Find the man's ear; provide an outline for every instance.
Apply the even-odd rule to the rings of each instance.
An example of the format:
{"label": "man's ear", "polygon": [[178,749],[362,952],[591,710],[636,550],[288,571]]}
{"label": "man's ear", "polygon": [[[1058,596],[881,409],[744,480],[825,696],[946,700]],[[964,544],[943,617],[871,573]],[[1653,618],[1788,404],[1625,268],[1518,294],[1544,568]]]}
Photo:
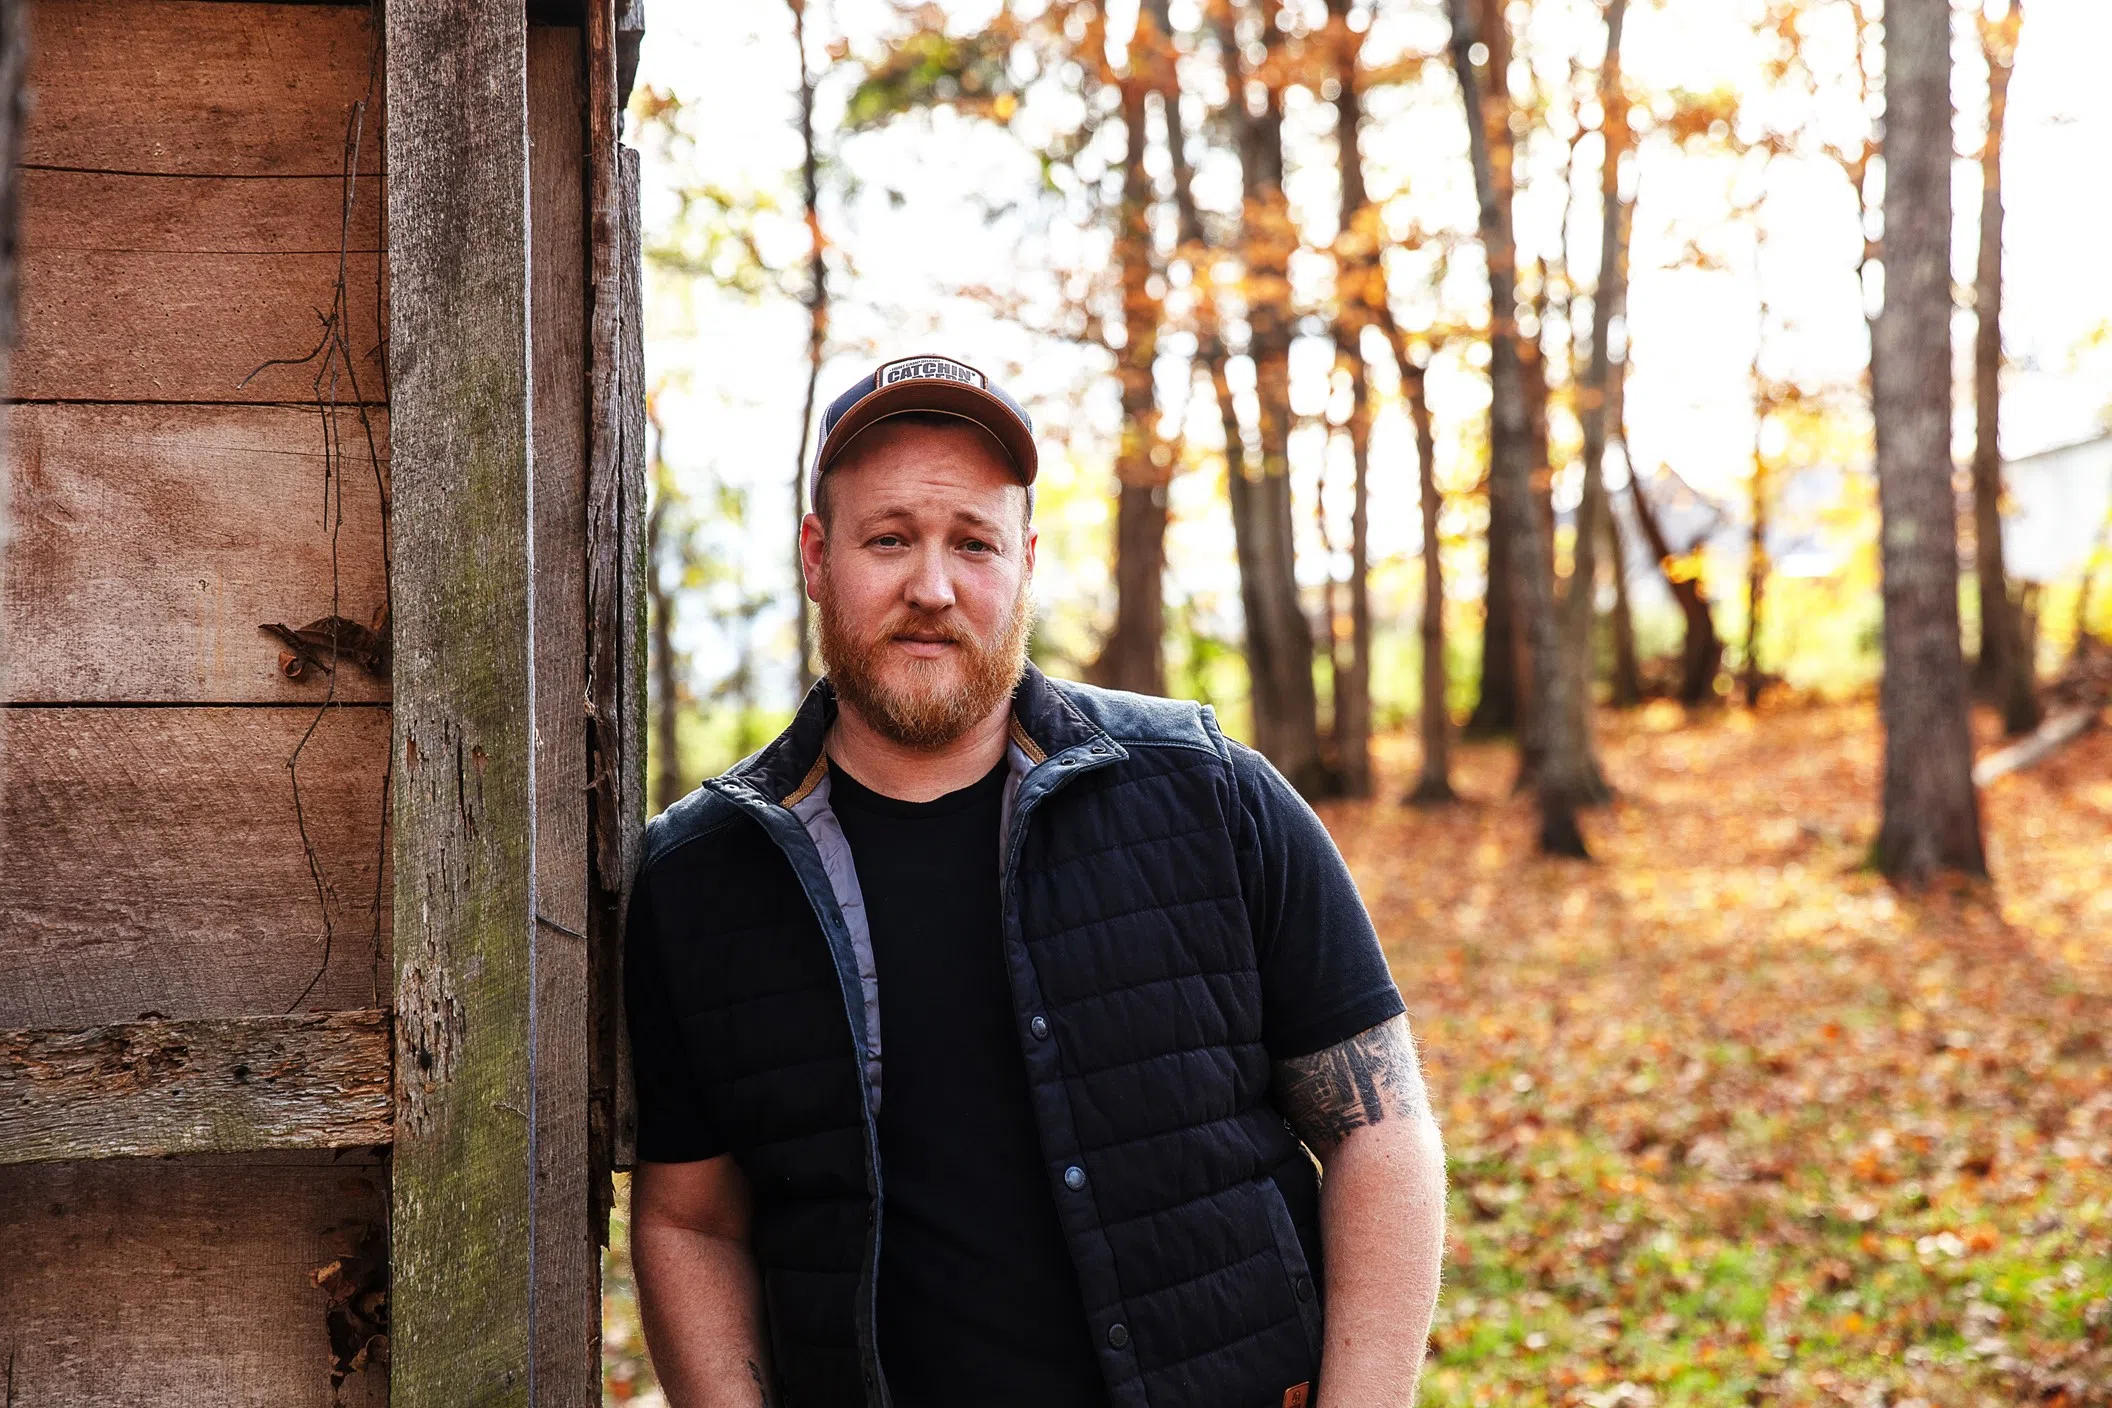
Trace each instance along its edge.
{"label": "man's ear", "polygon": [[1027,530],[1024,543],[1024,554],[1023,559],[1026,579],[1031,581],[1034,569],[1039,532],[1030,525]]}
{"label": "man's ear", "polygon": [[801,520],[799,545],[804,589],[808,598],[818,602],[820,581],[825,553],[825,530],[818,515],[810,512]]}

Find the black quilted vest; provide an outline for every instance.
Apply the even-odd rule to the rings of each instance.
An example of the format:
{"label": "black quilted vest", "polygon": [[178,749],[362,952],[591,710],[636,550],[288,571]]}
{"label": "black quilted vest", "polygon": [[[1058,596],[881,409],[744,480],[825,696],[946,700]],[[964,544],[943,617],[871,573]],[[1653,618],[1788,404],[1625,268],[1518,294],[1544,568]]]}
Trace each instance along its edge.
{"label": "black quilted vest", "polygon": [[[1257,960],[1235,852],[1238,807],[1227,749],[1208,708],[1050,681],[1031,668],[1016,694],[1011,756],[1015,775],[1003,862],[1003,933],[1016,1019],[1052,1195],[1073,1258],[1111,1402],[1121,1408],[1278,1408],[1289,1389],[1316,1378],[1321,1338],[1316,1173],[1271,1101]],[[753,1245],[762,1276],[771,1345],[787,1408],[888,1404],[873,1344],[881,1176],[873,1114],[885,1058],[869,1049],[877,995],[813,834],[790,808],[815,789],[834,701],[824,682],[777,741],[650,823],[642,869],[666,977],[708,1116],[729,1140],[754,1194]]]}

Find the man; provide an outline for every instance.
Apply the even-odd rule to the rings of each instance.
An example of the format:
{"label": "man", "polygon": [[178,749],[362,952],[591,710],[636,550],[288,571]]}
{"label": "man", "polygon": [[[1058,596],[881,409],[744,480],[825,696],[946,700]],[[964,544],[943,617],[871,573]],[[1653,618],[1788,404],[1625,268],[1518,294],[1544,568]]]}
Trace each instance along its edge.
{"label": "man", "polygon": [[799,546],[827,672],[782,736],[651,823],[630,907],[626,980],[640,1107],[631,1235],[647,1341],[670,1404],[1220,1408],[1374,1408],[1411,1402],[1436,1292],[1443,1202],[1443,1158],[1399,998],[1344,865],[1319,822],[1260,756],[1224,739],[1209,708],[1052,682],[1027,665],[1036,452],[1027,416],[972,366],[928,356],[882,366],[827,409]]}

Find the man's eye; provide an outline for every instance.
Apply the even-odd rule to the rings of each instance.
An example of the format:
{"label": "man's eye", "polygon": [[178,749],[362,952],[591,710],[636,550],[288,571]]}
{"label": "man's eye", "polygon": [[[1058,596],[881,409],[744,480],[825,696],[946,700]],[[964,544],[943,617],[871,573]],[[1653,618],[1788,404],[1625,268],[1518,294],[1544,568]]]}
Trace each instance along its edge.
{"label": "man's eye", "polygon": [[890,547],[903,545],[904,541],[899,535],[891,534],[883,534],[873,539],[873,545],[877,547]]}
{"label": "man's eye", "polygon": [[983,541],[971,539],[963,543],[964,550],[974,553],[986,553],[995,551],[993,546]]}

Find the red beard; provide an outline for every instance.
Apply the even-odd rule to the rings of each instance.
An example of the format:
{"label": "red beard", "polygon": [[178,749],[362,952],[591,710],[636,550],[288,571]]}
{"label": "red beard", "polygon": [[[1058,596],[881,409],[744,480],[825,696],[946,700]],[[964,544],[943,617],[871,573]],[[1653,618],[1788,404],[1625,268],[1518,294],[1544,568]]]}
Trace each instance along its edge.
{"label": "red beard", "polygon": [[[896,611],[868,640],[855,640],[844,630],[826,570],[818,599],[820,649],[827,676],[840,697],[884,737],[904,747],[935,752],[957,741],[1012,693],[1023,673],[1032,612],[1025,582],[995,640],[983,642],[951,613],[932,617],[909,610]],[[935,660],[898,655],[882,664],[897,634],[949,639],[954,648]]]}

